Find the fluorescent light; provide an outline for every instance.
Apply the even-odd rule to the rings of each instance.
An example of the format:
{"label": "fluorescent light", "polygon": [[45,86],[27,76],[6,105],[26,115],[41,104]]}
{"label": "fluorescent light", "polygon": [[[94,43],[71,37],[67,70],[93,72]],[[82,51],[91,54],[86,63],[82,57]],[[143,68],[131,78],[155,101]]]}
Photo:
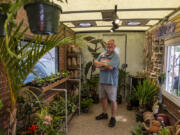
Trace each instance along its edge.
{"label": "fluorescent light", "polygon": [[88,27],[92,26],[91,23],[80,23],[79,26],[84,27]]}
{"label": "fluorescent light", "polygon": [[135,25],[140,25],[142,23],[138,22],[128,22],[128,25],[137,26]]}

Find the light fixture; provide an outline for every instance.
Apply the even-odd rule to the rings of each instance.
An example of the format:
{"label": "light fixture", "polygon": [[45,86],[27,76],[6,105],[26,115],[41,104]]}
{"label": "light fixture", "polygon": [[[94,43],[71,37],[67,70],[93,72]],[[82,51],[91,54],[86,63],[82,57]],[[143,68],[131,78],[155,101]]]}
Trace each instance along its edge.
{"label": "light fixture", "polygon": [[120,20],[117,14],[117,5],[115,5],[115,9],[114,13],[113,20],[115,23],[115,24],[119,24]]}
{"label": "light fixture", "polygon": [[142,23],[140,22],[128,22],[128,25],[133,26],[140,25]]}
{"label": "light fixture", "polygon": [[80,23],[79,26],[82,27],[90,27],[91,25],[91,23]]}
{"label": "light fixture", "polygon": [[110,32],[115,32],[115,30],[116,29],[112,28],[111,27]]}
{"label": "light fixture", "polygon": [[112,24],[113,26],[110,31],[111,32],[115,32],[115,30],[119,28],[119,25],[118,25],[120,21],[117,15],[117,5],[115,5],[115,9],[114,13],[113,20]]}
{"label": "light fixture", "polygon": [[115,19],[115,24],[119,24],[120,23],[120,19],[118,18]]}

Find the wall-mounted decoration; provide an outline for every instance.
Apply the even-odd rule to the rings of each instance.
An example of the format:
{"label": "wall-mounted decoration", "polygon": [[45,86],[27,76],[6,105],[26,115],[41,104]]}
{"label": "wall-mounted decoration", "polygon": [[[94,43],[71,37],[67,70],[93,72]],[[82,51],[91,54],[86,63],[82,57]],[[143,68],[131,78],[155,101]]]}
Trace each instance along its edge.
{"label": "wall-mounted decoration", "polygon": [[158,28],[157,31],[157,36],[159,37],[163,37],[168,36],[174,33],[176,28],[176,23],[174,22],[169,22],[171,23],[167,23],[167,24],[163,26]]}

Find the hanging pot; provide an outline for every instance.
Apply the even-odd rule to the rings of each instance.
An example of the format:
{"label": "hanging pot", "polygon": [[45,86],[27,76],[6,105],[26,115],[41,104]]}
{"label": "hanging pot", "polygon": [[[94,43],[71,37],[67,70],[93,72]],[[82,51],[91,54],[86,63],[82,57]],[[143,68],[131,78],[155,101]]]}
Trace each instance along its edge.
{"label": "hanging pot", "polygon": [[0,13],[0,37],[3,36],[5,36],[5,33],[4,24],[7,17],[7,15],[3,14]]}
{"label": "hanging pot", "polygon": [[47,2],[40,2],[38,3],[30,3],[24,6],[25,9],[27,13],[29,25],[30,25],[30,29],[32,33],[39,34],[53,34],[57,33],[58,30],[59,18],[60,13],[62,12],[61,7],[55,4]]}

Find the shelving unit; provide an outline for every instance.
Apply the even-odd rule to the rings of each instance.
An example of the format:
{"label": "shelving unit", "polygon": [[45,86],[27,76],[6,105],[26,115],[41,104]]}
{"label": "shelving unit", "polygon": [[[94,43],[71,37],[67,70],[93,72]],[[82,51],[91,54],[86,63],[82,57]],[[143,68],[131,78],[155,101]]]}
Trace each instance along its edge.
{"label": "shelving unit", "polygon": [[[79,86],[78,88],[79,104],[78,102],[79,106],[78,104],[79,116],[80,114],[81,110],[80,112],[81,106],[80,107],[81,99],[81,78],[82,66],[81,68],[82,64],[81,65],[82,61],[82,55],[81,51],[79,47],[76,47],[71,45],[68,47],[67,54],[67,70],[72,72],[72,77],[71,75],[68,81],[74,83],[73,85],[78,85],[73,82],[78,82]],[[75,50],[77,51],[73,51],[73,48],[77,49]],[[76,50],[79,49],[79,52]]]}

